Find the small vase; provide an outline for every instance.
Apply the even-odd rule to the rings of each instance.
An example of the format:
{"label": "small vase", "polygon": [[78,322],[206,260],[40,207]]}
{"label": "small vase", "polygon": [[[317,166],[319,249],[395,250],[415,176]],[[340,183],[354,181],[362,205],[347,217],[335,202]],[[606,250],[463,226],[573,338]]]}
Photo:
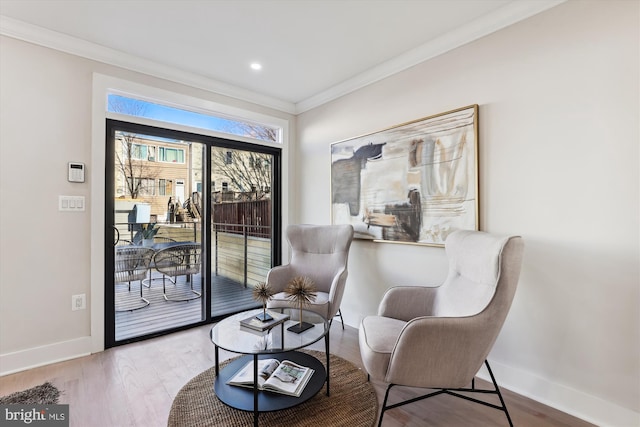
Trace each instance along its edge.
{"label": "small vase", "polygon": [[150,239],[143,239],[142,242],[142,246],[147,248],[152,247],[154,243],[154,239],[152,238]]}

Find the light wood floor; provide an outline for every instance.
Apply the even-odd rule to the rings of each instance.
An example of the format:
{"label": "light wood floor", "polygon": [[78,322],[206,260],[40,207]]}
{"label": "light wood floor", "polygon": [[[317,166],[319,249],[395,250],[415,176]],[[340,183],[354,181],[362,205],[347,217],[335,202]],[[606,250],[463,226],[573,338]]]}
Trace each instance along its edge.
{"label": "light wood floor", "polygon": [[[6,376],[0,378],[0,395],[4,395],[50,381],[63,391],[60,403],[70,404],[70,425],[80,427],[166,426],[171,403],[182,386],[193,377],[214,364],[213,346],[209,338],[210,325],[196,328],[162,337],[110,349],[101,353]],[[508,426],[503,412],[448,396],[440,396],[388,411],[385,415],[383,427],[411,426],[441,426],[445,427],[494,426]],[[588,426],[592,425],[547,406],[502,389],[509,411],[516,427]],[[348,326],[343,333],[339,321],[334,321],[331,332],[331,352],[361,367],[357,330]],[[419,395],[417,390],[394,388],[391,395],[401,398]],[[373,382],[378,394],[378,402],[382,401],[386,384]],[[221,358],[225,359],[235,355],[221,350]],[[323,344],[317,343],[312,348],[323,351]]]}

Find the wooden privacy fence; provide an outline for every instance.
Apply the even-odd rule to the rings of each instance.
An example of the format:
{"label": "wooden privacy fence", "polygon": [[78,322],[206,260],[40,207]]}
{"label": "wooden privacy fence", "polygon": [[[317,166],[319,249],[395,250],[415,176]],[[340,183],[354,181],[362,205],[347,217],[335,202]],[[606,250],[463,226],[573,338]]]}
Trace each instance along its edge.
{"label": "wooden privacy fence", "polygon": [[215,231],[242,235],[246,234],[252,237],[270,238],[271,220],[271,200],[246,201],[225,203],[216,203],[212,204],[212,221],[215,226]]}

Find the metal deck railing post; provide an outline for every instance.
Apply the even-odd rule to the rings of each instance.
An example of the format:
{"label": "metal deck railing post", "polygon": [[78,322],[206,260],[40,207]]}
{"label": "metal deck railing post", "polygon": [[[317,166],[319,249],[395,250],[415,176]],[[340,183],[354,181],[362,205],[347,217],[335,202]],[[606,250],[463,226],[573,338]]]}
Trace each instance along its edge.
{"label": "metal deck railing post", "polygon": [[243,224],[244,244],[244,286],[246,289],[247,285],[247,267],[248,261],[247,257],[248,253],[248,239],[247,226]]}
{"label": "metal deck railing post", "polygon": [[218,261],[219,257],[218,238],[218,224],[214,224],[215,234],[215,271],[216,277],[218,274]]}

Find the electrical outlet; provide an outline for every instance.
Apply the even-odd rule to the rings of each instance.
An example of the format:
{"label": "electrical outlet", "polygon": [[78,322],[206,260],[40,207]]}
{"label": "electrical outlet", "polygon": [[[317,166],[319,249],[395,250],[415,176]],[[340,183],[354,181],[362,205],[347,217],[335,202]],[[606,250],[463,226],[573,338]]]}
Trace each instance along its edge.
{"label": "electrical outlet", "polygon": [[72,311],[81,310],[87,309],[86,308],[86,294],[79,294],[77,295],[72,295]]}

